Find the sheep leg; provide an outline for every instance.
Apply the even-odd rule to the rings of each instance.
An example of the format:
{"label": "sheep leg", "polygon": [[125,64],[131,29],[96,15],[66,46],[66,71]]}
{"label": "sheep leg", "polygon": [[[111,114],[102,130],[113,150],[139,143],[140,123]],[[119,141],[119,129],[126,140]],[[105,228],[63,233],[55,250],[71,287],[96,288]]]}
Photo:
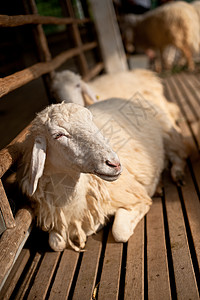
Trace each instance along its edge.
{"label": "sheep leg", "polygon": [[51,248],[55,251],[62,251],[66,248],[67,244],[64,238],[61,234],[54,230],[52,230],[49,234],[49,244]]}
{"label": "sheep leg", "polygon": [[192,54],[188,46],[186,44],[183,48],[182,46],[181,52],[182,51],[187,61],[188,65],[188,70],[190,71],[194,71],[195,67],[194,60],[193,62]]}
{"label": "sheep leg", "polygon": [[130,210],[125,209],[123,208],[119,208],[116,213],[112,229],[112,233],[115,240],[115,241],[120,242],[127,242],[133,233],[136,226],[149,210],[151,205],[143,203],[137,203],[135,207]]}
{"label": "sheep leg", "polygon": [[186,163],[187,154],[185,148],[182,135],[173,128],[172,128],[167,139],[164,139],[166,153],[170,162],[172,163],[171,172],[172,179],[179,185],[183,185],[184,183],[184,171]]}
{"label": "sheep leg", "polygon": [[81,222],[80,221],[76,221],[74,222],[77,230],[77,234],[78,244],[79,244],[81,249],[83,249],[85,246],[86,239],[86,235],[82,228]]}
{"label": "sheep leg", "polygon": [[162,54],[161,50],[160,50],[156,52],[156,56],[154,60],[154,68],[157,73],[161,73],[163,69],[163,63]]}
{"label": "sheep leg", "polygon": [[165,70],[169,70],[170,68],[166,60],[166,58],[164,54],[164,48],[161,48],[160,51],[160,58],[162,71]]}

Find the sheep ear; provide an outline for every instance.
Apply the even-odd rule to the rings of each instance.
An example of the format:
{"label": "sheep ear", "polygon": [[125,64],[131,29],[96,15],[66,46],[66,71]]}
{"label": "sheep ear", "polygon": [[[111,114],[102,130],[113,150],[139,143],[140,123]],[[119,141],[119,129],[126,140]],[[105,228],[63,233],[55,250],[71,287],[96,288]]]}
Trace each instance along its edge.
{"label": "sheep ear", "polygon": [[[96,102],[97,102],[97,98],[92,90],[85,82],[81,81],[81,87],[83,95],[84,101],[85,101],[85,105],[90,105]],[[85,97],[85,96],[89,97],[89,99]]]}
{"label": "sheep ear", "polygon": [[31,164],[30,168],[29,181],[29,195],[32,196],[35,192],[36,191],[39,178],[42,176],[44,168],[46,157],[46,141],[44,137],[36,137],[33,148],[32,153]]}

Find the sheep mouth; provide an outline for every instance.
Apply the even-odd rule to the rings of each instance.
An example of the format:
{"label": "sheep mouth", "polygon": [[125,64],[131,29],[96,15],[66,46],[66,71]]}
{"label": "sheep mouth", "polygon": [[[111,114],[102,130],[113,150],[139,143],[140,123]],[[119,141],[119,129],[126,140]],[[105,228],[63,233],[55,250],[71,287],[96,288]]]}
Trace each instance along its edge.
{"label": "sheep mouth", "polygon": [[121,172],[118,173],[114,175],[102,174],[103,173],[94,172],[95,174],[96,175],[102,179],[108,181],[114,181],[118,179],[118,178],[121,174]]}

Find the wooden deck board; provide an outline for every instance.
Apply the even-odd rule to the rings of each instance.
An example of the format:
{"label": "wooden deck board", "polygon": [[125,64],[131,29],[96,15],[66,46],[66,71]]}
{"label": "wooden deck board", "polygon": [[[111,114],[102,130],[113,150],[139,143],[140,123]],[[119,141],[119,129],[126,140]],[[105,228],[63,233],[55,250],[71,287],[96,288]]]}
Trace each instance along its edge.
{"label": "wooden deck board", "polygon": [[100,300],[102,300],[106,298],[111,300],[118,299],[119,288],[120,274],[121,269],[122,253],[123,246],[122,243],[117,243],[115,242],[111,232],[110,230],[109,234],[106,247],[104,260],[100,283],[99,287],[98,298]]}
{"label": "wooden deck board", "polygon": [[85,251],[83,254],[83,257],[79,273],[77,280],[73,297],[74,300],[78,300],[80,299],[84,300],[91,299],[94,291],[99,262],[100,257],[102,248],[102,243],[103,233],[102,231],[98,233],[98,234],[88,238]]}
{"label": "wooden deck board", "polygon": [[164,181],[165,196],[168,222],[170,239],[171,248],[173,263],[175,277],[176,289],[178,299],[198,299],[198,293],[196,281],[193,267],[191,261],[190,251],[188,245],[187,235],[180,201],[177,189],[175,185],[170,182],[169,178],[165,176]]}
{"label": "wooden deck board", "polygon": [[164,193],[163,197],[155,198],[149,213],[137,226],[133,235],[125,246],[121,243],[115,243],[113,239],[111,229],[106,228],[97,234],[88,238],[85,252],[81,253],[68,249],[61,253],[53,253],[48,247],[44,248],[41,244],[48,243],[47,239],[43,242],[41,236],[36,239],[37,247],[33,249],[33,243],[28,243],[17,260],[0,294],[0,299],[5,295],[5,299],[32,299],[72,299],[76,300],[83,299],[101,300],[108,299],[142,300],[147,299],[153,300],[168,299],[199,299],[200,281],[199,271],[200,261],[200,157],[199,153],[200,145],[199,118],[198,111],[200,106],[199,75],[189,74],[180,74],[163,80],[168,99],[180,105],[182,116],[179,122],[191,156],[187,164],[185,180],[186,186],[178,188],[173,184],[167,170],[164,175],[163,188]]}
{"label": "wooden deck board", "polygon": [[[170,288],[169,275],[167,261],[167,255],[165,237],[164,227],[164,223],[162,209],[162,200],[159,198],[154,198],[152,207],[151,207],[150,211],[147,216],[147,251],[148,285],[148,299],[153,300],[166,299],[171,299],[171,293]],[[160,288],[162,285],[162,289]]]}
{"label": "wooden deck board", "polygon": [[35,279],[33,285],[27,298],[31,300],[36,298],[39,299],[45,299],[49,286],[50,283],[56,267],[56,265],[61,254],[60,252],[46,252],[43,259]]}
{"label": "wooden deck board", "polygon": [[130,299],[144,299],[144,244],[144,220],[142,220],[137,226],[134,233],[131,237],[128,242],[127,249],[127,263],[126,268],[125,289],[125,298],[123,298],[127,300]]}
{"label": "wooden deck board", "polygon": [[179,106],[184,117],[186,116],[186,111],[187,113],[189,123],[196,121],[195,117],[190,107],[187,102],[186,102],[184,98],[184,94],[175,80],[171,78],[167,78],[166,80],[170,86],[172,90],[173,96],[175,100]]}
{"label": "wooden deck board", "polygon": [[198,120],[197,122],[193,122],[191,125],[192,131],[193,133],[198,146],[198,149],[200,149],[200,133],[199,135],[200,131],[200,123]]}
{"label": "wooden deck board", "polygon": [[[31,282],[34,277],[34,275],[41,259],[41,256],[43,256],[39,253],[37,251],[32,259],[32,260],[27,272],[24,277],[22,282],[14,297],[15,300],[25,299],[29,292],[29,287],[31,284]],[[10,278],[8,281],[10,282]]]}
{"label": "wooden deck board", "polygon": [[[193,98],[193,102],[196,108],[197,108],[197,113],[200,108],[200,89],[199,91],[200,86],[199,82],[196,77],[195,75],[191,74],[190,75],[182,74],[182,77],[184,81],[187,85],[187,89],[188,87],[190,94],[191,92],[191,101]],[[198,114],[198,120],[200,116]]]}
{"label": "wooden deck board", "polygon": [[[197,192],[195,188],[193,180],[191,176],[191,174],[189,174],[189,170],[188,169],[186,170],[187,174],[187,183],[186,185],[182,187],[183,200],[185,207],[186,212],[191,233],[195,249],[196,254],[197,256],[198,266],[200,269],[200,233],[199,235],[200,227],[200,204]],[[193,163],[193,169],[195,164],[196,163]],[[200,164],[198,164],[198,167],[200,167]],[[199,174],[200,176],[200,171]]]}
{"label": "wooden deck board", "polygon": [[180,107],[181,119],[180,121],[179,119],[179,125],[180,127],[185,140],[186,145],[188,150],[188,154],[194,158],[199,157],[199,154],[198,149],[196,143],[197,139],[194,140],[195,133],[194,131],[193,124],[197,122],[195,122],[189,125],[189,120],[186,119],[187,113],[181,108],[179,98],[177,97],[181,95],[180,94],[176,95],[173,92],[173,88],[169,80],[166,80],[164,83],[165,85],[167,97],[170,101],[175,103]]}
{"label": "wooden deck board", "polygon": [[[177,82],[177,86],[178,84],[181,88],[181,90],[184,95],[184,101],[187,103],[191,110],[193,115],[194,120],[192,121],[196,121],[199,119],[198,114],[198,112],[200,108],[199,104],[196,100],[193,93],[193,90],[189,84],[188,86],[188,80],[186,80],[186,75],[181,74],[176,76]],[[191,77],[189,76],[188,76],[189,78]]]}
{"label": "wooden deck board", "polygon": [[62,299],[66,299],[69,295],[70,290],[75,271],[77,264],[79,256],[79,253],[75,252],[70,249],[66,249],[63,253],[60,263],[60,267],[58,269],[50,294],[49,299],[53,299],[57,300]]}

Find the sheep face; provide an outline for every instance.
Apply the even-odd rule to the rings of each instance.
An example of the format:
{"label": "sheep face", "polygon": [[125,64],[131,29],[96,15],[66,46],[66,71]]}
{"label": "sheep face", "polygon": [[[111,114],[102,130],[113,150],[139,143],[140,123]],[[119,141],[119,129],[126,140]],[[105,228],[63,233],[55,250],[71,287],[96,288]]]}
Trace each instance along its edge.
{"label": "sheep face", "polygon": [[64,71],[60,72],[57,72],[54,76],[53,80],[52,81],[52,89],[58,102],[64,101],[64,102],[68,103],[72,102],[80,105],[85,106],[85,100],[84,96],[87,95],[91,101],[91,103],[90,104],[97,101],[96,97],[92,91],[85,82],[82,81],[80,76],[70,71]]}
{"label": "sheep face", "polygon": [[124,46],[127,52],[131,54],[135,51],[135,45],[134,28],[133,30],[134,22],[135,21],[132,17],[134,16],[132,14],[130,19],[129,15],[127,16],[122,17],[119,23],[120,28],[123,42],[124,44]]}
{"label": "sheep face", "polygon": [[134,32],[132,28],[130,27],[128,27],[122,31],[122,40],[123,40],[126,51],[131,54],[134,53],[135,49],[134,42]]}
{"label": "sheep face", "polygon": [[[83,173],[92,173],[108,181],[112,181],[117,179],[121,172],[121,167],[119,159],[116,154],[107,143],[105,139],[92,121],[92,115],[89,110],[73,103],[64,103],[53,105],[47,108],[37,116],[33,123],[32,131],[34,138],[34,144],[32,154],[32,159],[31,168],[34,175],[33,182],[36,181],[42,176],[44,168],[46,168],[45,172],[58,173],[70,173],[74,172]],[[37,187],[37,182],[33,184]]]}
{"label": "sheep face", "polygon": [[52,82],[52,88],[55,94],[55,95],[59,102],[64,101],[67,103],[72,102],[76,103],[80,105],[84,106],[84,100],[82,94],[81,82],[82,83],[80,76],[70,71],[61,71],[63,72],[56,73]]}

